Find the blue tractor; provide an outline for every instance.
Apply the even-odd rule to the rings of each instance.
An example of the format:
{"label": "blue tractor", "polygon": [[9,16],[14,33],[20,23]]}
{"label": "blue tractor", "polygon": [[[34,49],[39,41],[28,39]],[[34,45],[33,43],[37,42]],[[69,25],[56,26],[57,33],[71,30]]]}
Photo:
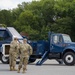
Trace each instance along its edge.
{"label": "blue tractor", "polygon": [[39,57],[40,55],[41,59],[42,60],[40,60],[35,64],[37,65],[41,65],[48,59],[53,59],[57,60],[60,64],[64,62],[66,65],[74,65],[75,63],[75,43],[71,41],[71,40],[70,36],[66,34],[56,33],[49,32],[48,36],[48,40],[47,41],[43,41],[37,42],[37,43],[36,47],[33,46],[32,46],[34,50],[36,48],[35,52],[36,50],[36,53],[34,53],[34,58],[36,56],[37,57],[38,56]]}
{"label": "blue tractor", "polygon": [[[61,63],[60,59],[61,60],[67,65],[74,65],[75,63],[75,43],[71,41],[70,36],[66,34],[57,33],[49,32],[48,36],[48,40],[34,41],[29,41],[28,39],[28,43],[32,46],[33,50],[33,54],[31,55],[29,59],[29,63],[34,62],[37,58],[41,58],[40,59],[36,64],[37,65],[41,65],[48,59],[54,59],[58,61],[60,63]],[[23,41],[23,37],[12,27],[8,27],[6,28],[0,28],[0,60],[4,63],[8,63],[9,54],[10,42],[13,40],[14,36],[18,37],[18,39],[21,43]]]}

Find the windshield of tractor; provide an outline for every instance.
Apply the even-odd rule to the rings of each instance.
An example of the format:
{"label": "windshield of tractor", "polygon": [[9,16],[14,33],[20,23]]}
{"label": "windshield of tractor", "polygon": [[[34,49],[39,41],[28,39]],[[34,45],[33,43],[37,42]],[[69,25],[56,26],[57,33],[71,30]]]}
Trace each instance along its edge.
{"label": "windshield of tractor", "polygon": [[70,36],[65,34],[63,34],[63,39],[65,43],[72,42]]}

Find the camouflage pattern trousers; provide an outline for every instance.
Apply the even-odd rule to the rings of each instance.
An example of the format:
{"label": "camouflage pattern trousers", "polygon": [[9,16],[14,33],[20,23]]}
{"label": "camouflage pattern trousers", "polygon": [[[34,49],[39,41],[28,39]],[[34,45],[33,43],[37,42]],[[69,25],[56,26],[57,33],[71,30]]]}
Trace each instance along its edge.
{"label": "camouflage pattern trousers", "polygon": [[20,57],[20,62],[18,67],[20,70],[22,67],[24,72],[27,68],[27,64],[28,64],[29,57]]}
{"label": "camouflage pattern trousers", "polygon": [[13,52],[11,53],[9,53],[9,62],[10,66],[15,67],[16,65],[17,53]]}

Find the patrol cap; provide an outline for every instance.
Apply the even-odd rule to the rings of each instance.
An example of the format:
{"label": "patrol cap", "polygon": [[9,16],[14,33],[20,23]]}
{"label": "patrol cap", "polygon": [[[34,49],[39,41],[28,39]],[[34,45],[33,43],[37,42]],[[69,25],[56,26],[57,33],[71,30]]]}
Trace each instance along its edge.
{"label": "patrol cap", "polygon": [[23,40],[27,41],[27,39],[25,37]]}
{"label": "patrol cap", "polygon": [[12,38],[15,40],[19,39],[15,36]]}

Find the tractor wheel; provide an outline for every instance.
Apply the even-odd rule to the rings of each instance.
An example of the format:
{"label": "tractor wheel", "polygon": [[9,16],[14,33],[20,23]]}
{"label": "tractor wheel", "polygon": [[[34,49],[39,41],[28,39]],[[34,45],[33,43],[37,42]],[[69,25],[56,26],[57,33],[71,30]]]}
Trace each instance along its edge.
{"label": "tractor wheel", "polygon": [[1,55],[1,62],[5,64],[8,64],[9,62],[9,58],[4,57],[6,56]]}
{"label": "tractor wheel", "polygon": [[70,66],[75,64],[75,53],[71,52],[68,52],[64,54],[63,59],[63,60],[66,65],[70,65]]}

